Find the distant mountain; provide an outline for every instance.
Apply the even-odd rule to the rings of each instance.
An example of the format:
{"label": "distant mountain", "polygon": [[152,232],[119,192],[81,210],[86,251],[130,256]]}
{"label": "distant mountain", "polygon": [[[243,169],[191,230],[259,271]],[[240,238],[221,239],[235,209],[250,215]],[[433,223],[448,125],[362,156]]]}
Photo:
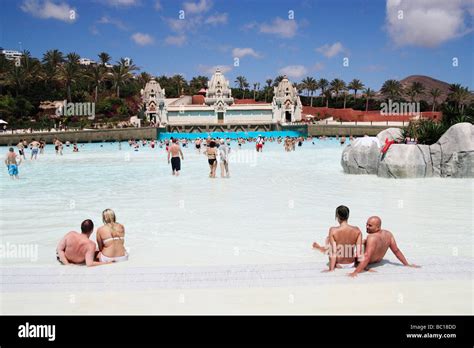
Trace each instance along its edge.
{"label": "distant mountain", "polygon": [[441,91],[441,95],[438,99],[438,103],[445,101],[449,93],[449,88],[450,84],[446,82],[435,79],[427,76],[417,75],[412,75],[400,80],[400,82],[404,89],[409,87],[413,82],[419,82],[423,84],[424,88],[424,92],[417,97],[417,99],[423,99],[430,103],[431,103],[432,97],[429,93],[431,89],[437,88]]}
{"label": "distant mountain", "polygon": [[[416,100],[424,99],[429,103],[433,102],[432,101],[432,97],[429,93],[431,89],[437,88],[441,91],[441,95],[437,99],[437,104],[445,101],[449,93],[449,89],[450,83],[449,83],[432,78],[428,76],[418,75],[412,75],[400,80],[400,82],[404,89],[409,87],[413,82],[420,82],[424,87],[424,92],[417,97]],[[382,97],[379,90],[377,94],[378,97]],[[405,95],[405,97],[408,101],[409,97]]]}

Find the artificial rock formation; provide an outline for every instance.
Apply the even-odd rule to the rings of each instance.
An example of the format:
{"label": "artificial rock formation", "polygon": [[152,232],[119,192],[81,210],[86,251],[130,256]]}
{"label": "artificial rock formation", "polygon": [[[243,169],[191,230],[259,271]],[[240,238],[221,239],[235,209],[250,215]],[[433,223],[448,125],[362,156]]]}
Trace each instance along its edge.
{"label": "artificial rock formation", "polygon": [[386,138],[396,140],[401,139],[402,134],[400,129],[392,128],[380,132],[377,136],[377,141],[370,142],[367,138],[357,139],[352,145],[348,145],[342,153],[341,164],[345,173],[354,174],[376,174],[381,177],[392,178],[452,177],[461,178],[474,178],[474,125],[467,123],[459,123],[449,128],[447,132],[433,145],[415,145],[393,144],[383,157],[381,153],[381,148],[384,144]]}

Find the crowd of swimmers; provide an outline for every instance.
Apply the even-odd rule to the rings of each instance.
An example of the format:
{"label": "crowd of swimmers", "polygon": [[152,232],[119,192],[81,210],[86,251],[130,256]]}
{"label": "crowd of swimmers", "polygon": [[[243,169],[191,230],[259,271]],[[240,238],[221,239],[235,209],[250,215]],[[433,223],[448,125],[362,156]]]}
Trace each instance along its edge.
{"label": "crowd of swimmers", "polygon": [[[203,139],[199,138],[193,140],[173,138],[163,140],[133,139],[128,140],[129,147],[136,151],[143,147],[165,149],[168,155],[168,162],[171,166],[173,176],[178,176],[181,169],[181,162],[184,158],[181,148],[187,148],[192,143],[197,153],[205,155],[210,169],[209,178],[215,178],[217,169],[220,165],[220,176],[226,178],[230,177],[229,166],[229,160],[231,152],[231,138],[214,138],[208,137]],[[18,167],[21,163],[22,159],[26,161],[26,150],[31,149],[31,160],[36,160],[38,156],[44,153],[46,142],[42,139],[37,140],[33,139],[29,144],[24,138],[17,143],[18,156],[15,152],[14,148],[10,146],[5,162],[9,175],[13,178],[19,178],[19,174]],[[311,142],[314,146],[316,138],[310,137],[281,137],[265,137],[261,135],[257,137],[237,138],[236,142],[239,149],[246,143],[254,143],[257,152],[263,152],[265,144],[275,142],[283,145],[285,152],[295,151],[297,147],[301,147],[305,140]],[[60,139],[54,138],[53,143],[56,155],[63,156],[64,147],[72,148],[72,152],[79,152],[79,147],[76,142],[72,143],[69,140],[63,143]],[[347,138],[344,136],[336,136],[336,140],[342,145],[346,144]],[[330,139],[326,136],[319,136],[318,139],[322,141]],[[122,143],[118,142],[119,150],[122,150]],[[349,136],[350,140],[354,140],[353,136]]]}

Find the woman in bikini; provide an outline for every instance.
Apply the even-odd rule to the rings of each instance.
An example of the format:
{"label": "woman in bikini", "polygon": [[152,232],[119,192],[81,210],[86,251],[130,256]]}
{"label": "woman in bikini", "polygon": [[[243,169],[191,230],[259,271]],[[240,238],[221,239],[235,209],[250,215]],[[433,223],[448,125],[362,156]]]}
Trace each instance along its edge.
{"label": "woman in bikini", "polygon": [[97,230],[97,242],[99,249],[98,259],[102,262],[119,262],[128,260],[128,254],[124,246],[124,239],[125,233],[124,226],[116,222],[115,212],[111,209],[107,209],[102,212],[102,217],[104,225]]}
{"label": "woman in bikini", "polygon": [[212,178],[216,178],[217,158],[216,143],[213,139],[212,141],[210,141],[209,145],[204,153],[206,156],[207,154],[208,161],[210,168],[210,173],[209,177]]}

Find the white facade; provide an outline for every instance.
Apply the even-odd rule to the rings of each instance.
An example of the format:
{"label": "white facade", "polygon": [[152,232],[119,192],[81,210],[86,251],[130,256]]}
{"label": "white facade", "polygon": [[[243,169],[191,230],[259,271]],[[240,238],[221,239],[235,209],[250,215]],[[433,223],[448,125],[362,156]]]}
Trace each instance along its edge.
{"label": "white facade", "polygon": [[4,56],[5,54],[5,58],[9,60],[19,60],[22,56],[23,55],[21,52],[14,50],[7,50],[3,49],[1,52]]}
{"label": "white facade", "polygon": [[302,104],[296,88],[291,83],[285,75],[284,77],[277,87],[274,88],[274,95],[272,103],[273,112],[274,116],[274,120],[279,123],[286,123],[298,121],[301,121],[302,117]]}
{"label": "white facade", "polygon": [[96,64],[96,62],[88,58],[80,58],[79,60],[79,64],[83,65],[88,66],[92,64]]}
{"label": "white facade", "polygon": [[160,124],[166,124],[168,123],[165,104],[165,89],[162,89],[158,82],[154,79],[151,79],[141,91],[142,100],[144,104],[145,108],[145,115],[148,120]]}
{"label": "white facade", "polygon": [[296,90],[286,76],[275,89],[275,97],[271,103],[236,104],[231,94],[229,83],[218,68],[208,83],[204,104],[192,104],[193,97],[187,96],[170,99],[165,98],[165,92],[154,79],[147,83],[142,93],[142,98],[145,108],[145,114],[148,120],[164,125],[201,125],[205,124],[214,125],[239,124],[271,124],[292,122],[301,120],[302,105]]}

